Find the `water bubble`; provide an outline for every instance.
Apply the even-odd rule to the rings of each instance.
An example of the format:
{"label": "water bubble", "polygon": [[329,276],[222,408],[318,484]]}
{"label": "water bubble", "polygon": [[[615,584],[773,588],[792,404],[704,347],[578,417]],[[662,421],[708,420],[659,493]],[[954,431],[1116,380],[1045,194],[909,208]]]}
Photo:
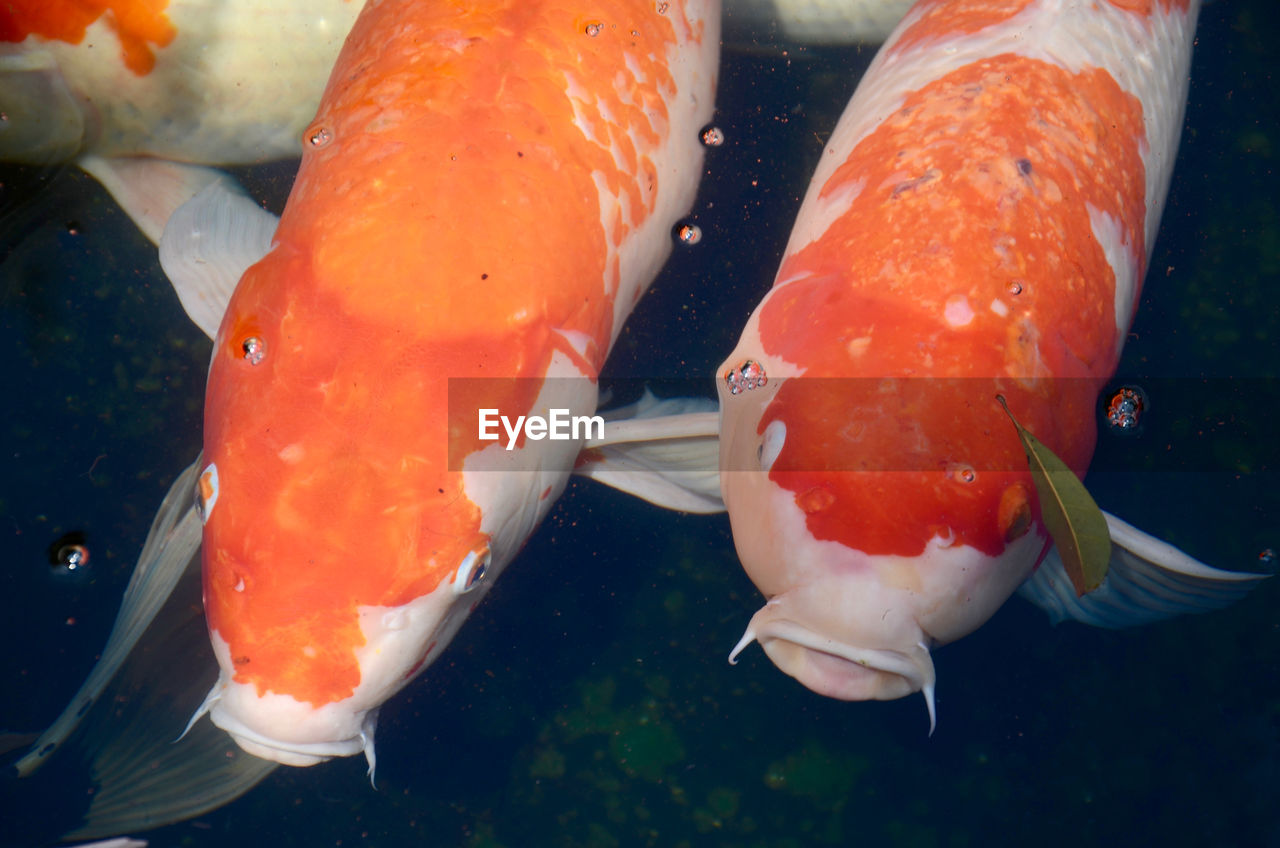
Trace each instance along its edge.
{"label": "water bubble", "polygon": [[677,238],[680,243],[689,246],[697,245],[702,239],[702,231],[696,224],[684,224],[679,226],[676,232]]}
{"label": "water bubble", "polygon": [[1140,430],[1142,416],[1148,405],[1145,393],[1141,388],[1134,386],[1122,386],[1113,393],[1107,403],[1105,415],[1109,426],[1113,432],[1124,434],[1135,434]]}
{"label": "water bubble", "polygon": [[735,395],[767,385],[768,378],[764,368],[758,362],[748,359],[735,368],[731,369],[724,374],[724,379],[731,395]]}
{"label": "water bubble", "polygon": [[265,356],[265,344],[261,338],[255,336],[247,338],[242,342],[242,348],[244,355],[244,359],[252,365],[257,365],[261,363]]}
{"label": "water bubble", "polygon": [[947,476],[952,479],[965,484],[973,483],[976,479],[977,474],[974,468],[970,465],[966,463],[952,463],[947,468]]}
{"label": "water bubble", "polygon": [[53,572],[67,577],[86,570],[90,559],[90,553],[86,543],[86,538],[84,533],[76,531],[64,535],[50,545],[49,549],[49,559]]}
{"label": "water bubble", "polygon": [[1015,296],[1021,294],[1023,290],[1023,283],[1018,280],[1012,280],[1007,285],[1007,289],[1010,294]]}
{"label": "water bubble", "polygon": [[599,22],[591,22],[585,25],[585,34],[590,37],[595,37],[599,35],[603,28],[603,24]]}
{"label": "water bubble", "polygon": [[726,139],[723,132],[719,127],[711,126],[704,129],[701,133],[701,140],[704,145],[708,147],[720,147]]}
{"label": "water bubble", "polygon": [[326,147],[332,140],[333,136],[331,130],[322,125],[312,125],[304,134],[305,142],[313,149],[320,149]]}
{"label": "water bubble", "polygon": [[89,561],[89,551],[87,547],[78,544],[64,546],[58,550],[58,557],[60,565],[70,571],[75,571],[80,568],[87,566]]}

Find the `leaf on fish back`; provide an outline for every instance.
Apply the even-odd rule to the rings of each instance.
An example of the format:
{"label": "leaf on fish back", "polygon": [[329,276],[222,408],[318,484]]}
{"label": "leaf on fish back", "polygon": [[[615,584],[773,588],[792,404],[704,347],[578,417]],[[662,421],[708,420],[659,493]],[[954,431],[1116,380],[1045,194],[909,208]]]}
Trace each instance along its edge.
{"label": "leaf on fish back", "polygon": [[1041,505],[1042,516],[1077,595],[1081,596],[1099,587],[1106,576],[1111,552],[1111,540],[1104,515],[1074,472],[1047,447],[1016,420],[1002,395],[997,394],[996,398],[1015,426],[1025,452]]}

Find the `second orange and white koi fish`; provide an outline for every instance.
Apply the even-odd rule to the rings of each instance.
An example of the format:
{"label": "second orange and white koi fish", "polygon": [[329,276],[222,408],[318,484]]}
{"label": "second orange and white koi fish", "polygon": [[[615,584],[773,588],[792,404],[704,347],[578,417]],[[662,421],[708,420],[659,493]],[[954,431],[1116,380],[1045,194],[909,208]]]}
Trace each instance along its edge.
{"label": "second orange and white koi fish", "polygon": [[921,0],[906,16],[864,77],[823,153],[772,289],[753,313],[721,372],[721,481],[739,556],[767,603],[753,618],[732,657],[757,640],[774,663],[815,692],[846,700],[885,699],[923,691],[933,725],[935,673],[931,650],[977,629],[1020,586],[1056,615],[1113,626],[1227,604],[1252,587],[1259,576],[1216,571],[1110,516],[1111,572],[1101,588],[1078,599],[1057,558],[1016,430],[994,396],[1003,395],[1021,422],[1082,477],[1094,450],[1096,394],[1114,371],[1136,305],[1173,167],[1181,127],[1197,1]]}

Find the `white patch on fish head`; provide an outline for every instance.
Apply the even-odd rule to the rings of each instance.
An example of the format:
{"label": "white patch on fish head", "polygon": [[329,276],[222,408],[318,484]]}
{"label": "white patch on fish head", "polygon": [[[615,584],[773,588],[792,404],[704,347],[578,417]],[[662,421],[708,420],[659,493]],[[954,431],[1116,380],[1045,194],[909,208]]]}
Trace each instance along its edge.
{"label": "white patch on fish head", "polygon": [[378,708],[438,657],[491,584],[489,569],[492,563],[488,544],[480,539],[454,570],[431,592],[399,607],[363,606],[357,610],[364,644],[355,650],[361,681],[349,698],[319,706],[271,691],[259,695],[255,684],[234,682],[229,645],[216,631],[210,633],[221,676],[195,718],[207,710],[213,723],[227,732],[242,749],[254,756],[292,766],[310,766],[331,758],[366,753],[371,776],[375,765],[373,740]]}
{"label": "white patch on fish head", "polygon": [[[749,577],[769,602],[753,618],[733,654],[734,659],[754,639],[778,667],[817,693],[846,700],[893,699],[921,690],[929,701],[931,717],[934,674],[929,649],[969,633],[987,620],[1029,574],[1044,547],[1043,533],[1028,533],[1008,543],[1003,552],[994,556],[957,542],[959,527],[936,532],[917,556],[871,554],[812,534],[795,492],[784,487],[786,468],[773,468],[788,439],[802,438],[807,429],[804,421],[786,421],[796,410],[772,413],[766,426],[761,423],[787,378],[770,378],[763,387],[732,393],[721,378],[721,489],[729,513],[738,555]],[[851,521],[895,522],[902,513],[888,505],[883,509]],[[895,531],[869,529],[868,538],[883,537]],[[834,470],[830,474],[867,473],[869,486],[877,473]],[[773,363],[761,356],[752,360],[768,371]],[[737,359],[731,357],[721,369],[726,372]]]}
{"label": "white patch on fish head", "polygon": [[928,650],[973,631],[994,612],[1031,571],[1045,542],[1033,532],[1009,544],[1001,555],[991,556],[954,541],[953,533],[933,537],[919,556],[868,554],[835,541],[814,538],[793,493],[760,474],[741,473],[722,478],[726,503],[731,503],[735,543],[746,572],[769,601],[751,620],[730,661],[755,640],[778,668],[820,695],[846,700],[888,700],[923,691],[933,724],[934,667]]}
{"label": "white patch on fish head", "polygon": [[[216,631],[211,634],[221,670],[220,678],[205,703],[213,723],[227,731],[244,750],[258,757],[296,766],[312,765],[337,756],[349,756],[364,751],[373,767],[373,733],[378,708],[436,659],[563,490],[581,446],[576,440],[528,440],[509,452],[498,442],[468,457],[463,465],[464,488],[467,498],[481,510],[481,533],[454,569],[432,591],[398,607],[363,606],[357,611],[364,644],[355,649],[361,680],[349,697],[318,707],[290,696],[267,692],[260,695],[254,683],[236,683],[229,647]],[[568,409],[574,416],[593,413],[597,399],[597,385],[580,372],[568,356],[556,353],[532,409],[510,413],[546,415],[551,408]]]}
{"label": "white patch on fish head", "polygon": [[[734,526],[734,538],[744,565],[749,561],[742,548],[760,552],[766,556],[775,551],[779,557],[785,549],[785,540],[771,529],[771,515],[760,508],[768,490],[777,487],[768,481],[768,470],[783,448],[788,434],[785,420],[780,420],[781,429],[762,425],[762,419],[780,388],[791,378],[802,376],[803,369],[766,353],[759,331],[759,319],[764,306],[778,289],[774,288],[749,318],[736,348],[721,364],[717,373],[720,415],[720,470],[722,495]],[[762,385],[747,389],[735,380],[747,362],[753,363],[765,379]]]}
{"label": "white patch on fish head", "polygon": [[731,663],[751,641],[758,641],[774,665],[820,695],[846,700],[895,699],[919,691],[926,692],[932,725],[934,672],[929,650],[933,642],[918,624],[912,592],[878,578],[875,559],[835,542],[816,540],[809,532],[792,493],[770,480],[765,472],[740,471],[722,475],[723,493],[731,515],[735,544],[746,572],[769,601],[751,620],[743,637],[730,656]]}

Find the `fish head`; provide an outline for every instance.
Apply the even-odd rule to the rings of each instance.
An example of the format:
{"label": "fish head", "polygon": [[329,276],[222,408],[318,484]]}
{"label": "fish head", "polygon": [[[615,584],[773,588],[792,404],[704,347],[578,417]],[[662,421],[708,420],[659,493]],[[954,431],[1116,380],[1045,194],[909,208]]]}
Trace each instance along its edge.
{"label": "fish head", "polygon": [[[806,368],[768,350],[761,338],[759,309],[737,349],[721,366],[721,486],[740,560],[767,603],[753,618],[732,657],[757,640],[775,665],[817,693],[845,700],[890,699],[923,690],[932,709],[934,671],[929,649],[964,636],[986,621],[1032,571],[1049,545],[1037,496],[1016,431],[994,397],[999,392],[1012,397],[1057,442],[1057,433],[1043,412],[1072,381],[993,379],[954,375],[924,378],[894,373],[889,363],[873,361],[862,372],[845,358],[814,350]],[[1075,401],[1084,402],[1092,386],[1076,380]],[[862,342],[836,341],[855,358]],[[1077,447],[1074,460],[1088,459]]]}
{"label": "fish head", "polygon": [[[217,335],[206,395],[205,460],[197,492],[203,521],[203,601],[221,676],[205,706],[214,722],[255,755],[295,766],[363,752],[371,759],[377,708],[435,659],[564,487],[577,445],[569,442],[535,441],[507,453],[497,444],[476,445],[475,406],[524,410],[536,404],[593,405],[595,384],[587,380],[478,380],[460,396],[445,375],[467,374],[462,360],[474,360],[474,347],[436,342],[439,331],[427,325],[420,340],[379,330],[377,321],[332,301],[325,284],[289,285],[314,275],[308,254],[280,243],[242,278]],[[477,448],[487,445],[516,465],[475,467]],[[590,392],[591,398],[550,396],[555,392]],[[521,350],[517,333],[510,349]]]}

